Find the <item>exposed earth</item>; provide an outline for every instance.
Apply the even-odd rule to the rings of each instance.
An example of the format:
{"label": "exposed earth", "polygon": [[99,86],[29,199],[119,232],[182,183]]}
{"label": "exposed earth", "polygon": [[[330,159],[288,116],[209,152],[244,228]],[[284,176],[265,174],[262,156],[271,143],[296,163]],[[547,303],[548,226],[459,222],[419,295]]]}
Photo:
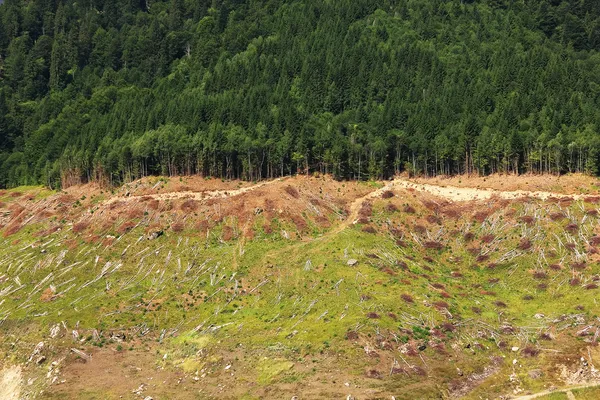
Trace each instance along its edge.
{"label": "exposed earth", "polygon": [[327,177],[296,177],[254,184],[196,177],[146,178],[112,191],[92,185],[72,187],[56,193],[35,186],[0,192],[0,332],[1,398],[101,399],[320,398],[392,399],[478,398],[598,398],[600,322],[596,300],[600,279],[599,183],[593,178],[575,175],[557,178],[545,176],[413,179],[402,177],[386,182],[337,182]]}

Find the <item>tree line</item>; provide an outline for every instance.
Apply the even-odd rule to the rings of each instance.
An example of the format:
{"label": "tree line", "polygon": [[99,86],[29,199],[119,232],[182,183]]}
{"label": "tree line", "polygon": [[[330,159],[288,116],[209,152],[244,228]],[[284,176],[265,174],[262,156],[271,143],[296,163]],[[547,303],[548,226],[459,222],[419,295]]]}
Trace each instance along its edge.
{"label": "tree line", "polygon": [[475,173],[597,173],[600,165],[600,10],[593,0],[477,0],[340,0],[336,1],[146,0],[7,0],[0,7],[0,187],[42,183],[54,187],[93,180],[117,184],[148,175],[195,174],[257,180],[299,173],[322,172],[343,179],[385,178],[403,171],[424,175]]}

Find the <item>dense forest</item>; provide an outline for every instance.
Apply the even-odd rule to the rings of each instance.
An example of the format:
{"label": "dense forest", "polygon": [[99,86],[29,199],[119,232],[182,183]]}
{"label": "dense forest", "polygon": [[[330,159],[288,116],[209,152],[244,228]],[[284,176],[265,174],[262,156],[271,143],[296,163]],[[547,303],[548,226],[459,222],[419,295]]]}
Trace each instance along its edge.
{"label": "dense forest", "polygon": [[255,180],[298,173],[329,173],[340,179],[384,178],[405,170],[413,174],[598,172],[600,163],[600,10],[596,0],[246,0],[6,0],[0,7],[0,187],[39,183],[54,187],[92,180],[116,185],[148,174],[195,174]]}

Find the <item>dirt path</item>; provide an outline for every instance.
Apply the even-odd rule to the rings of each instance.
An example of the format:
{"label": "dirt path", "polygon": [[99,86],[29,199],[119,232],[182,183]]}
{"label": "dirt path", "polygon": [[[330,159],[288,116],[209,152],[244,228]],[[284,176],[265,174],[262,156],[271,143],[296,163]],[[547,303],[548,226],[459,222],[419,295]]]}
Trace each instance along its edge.
{"label": "dirt path", "polygon": [[360,197],[356,199],[350,204],[348,217],[343,220],[338,226],[327,234],[330,235],[338,233],[353,224],[358,220],[358,216],[363,203],[366,201],[380,197],[385,192],[393,189],[395,185],[398,181],[392,181],[384,186],[371,192],[364,196]]}
{"label": "dirt path", "polygon": [[218,198],[225,198],[232,197],[244,194],[269,185],[284,181],[287,178],[276,179],[262,182],[255,185],[232,190],[197,191],[192,191],[170,192],[157,194],[137,195],[111,198],[104,204],[111,204],[117,202],[124,202],[135,201],[142,198],[151,198],[157,200],[193,199],[191,200],[202,201]]}
{"label": "dirt path", "polygon": [[529,400],[538,398],[549,395],[555,393],[566,393],[569,399],[576,399],[572,392],[574,390],[589,388],[596,387],[600,386],[600,382],[592,383],[573,386],[568,387],[560,389],[548,390],[537,393],[530,395],[515,397],[514,400]]}
{"label": "dirt path", "polygon": [[19,366],[12,367],[6,368],[0,372],[0,399],[7,400],[19,400],[21,392],[20,390],[22,377],[21,376],[21,370]]}
{"label": "dirt path", "polygon": [[462,201],[485,200],[495,196],[505,199],[515,199],[523,197],[531,197],[546,200],[549,198],[568,198],[576,200],[587,197],[584,195],[570,195],[541,191],[527,191],[523,190],[511,191],[502,191],[491,189],[468,188],[415,183],[405,179],[397,179],[392,182],[394,186],[405,189],[410,189],[422,192],[426,192],[436,196],[443,197],[449,200],[456,201]]}

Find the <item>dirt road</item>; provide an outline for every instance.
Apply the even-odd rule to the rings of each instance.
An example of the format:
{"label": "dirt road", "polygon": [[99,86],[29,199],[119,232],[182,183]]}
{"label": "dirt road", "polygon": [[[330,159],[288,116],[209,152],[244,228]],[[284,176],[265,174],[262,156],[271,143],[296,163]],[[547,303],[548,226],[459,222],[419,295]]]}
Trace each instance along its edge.
{"label": "dirt road", "polygon": [[264,181],[255,185],[232,190],[197,191],[190,191],[170,192],[155,194],[140,195],[116,197],[109,199],[105,204],[111,204],[117,202],[122,202],[135,201],[144,198],[151,198],[159,201],[181,199],[190,199],[198,201],[203,201],[218,198],[227,198],[241,195],[245,193],[253,191],[260,188],[280,182],[287,178],[280,178],[269,181]]}
{"label": "dirt road", "polygon": [[21,380],[22,380],[20,367],[15,366],[6,368],[0,372],[0,399],[7,400],[19,400],[21,392]]}
{"label": "dirt road", "polygon": [[596,387],[600,386],[600,383],[588,383],[590,384],[585,384],[573,386],[568,387],[559,389],[552,390],[548,390],[530,395],[515,397],[514,400],[529,400],[539,398],[555,393],[566,393],[569,399],[577,399],[572,392],[574,390]]}
{"label": "dirt road", "polygon": [[554,193],[555,192],[517,190],[518,191],[503,191],[491,189],[484,189],[448,186],[442,186],[427,184],[415,183],[405,179],[396,179],[391,183],[396,187],[406,189],[410,189],[422,192],[426,192],[436,196],[443,197],[449,200],[456,201],[462,201],[485,200],[495,196],[505,199],[515,199],[525,197],[537,198],[543,200],[550,198],[568,198],[576,200],[586,197],[585,195],[570,195]]}

